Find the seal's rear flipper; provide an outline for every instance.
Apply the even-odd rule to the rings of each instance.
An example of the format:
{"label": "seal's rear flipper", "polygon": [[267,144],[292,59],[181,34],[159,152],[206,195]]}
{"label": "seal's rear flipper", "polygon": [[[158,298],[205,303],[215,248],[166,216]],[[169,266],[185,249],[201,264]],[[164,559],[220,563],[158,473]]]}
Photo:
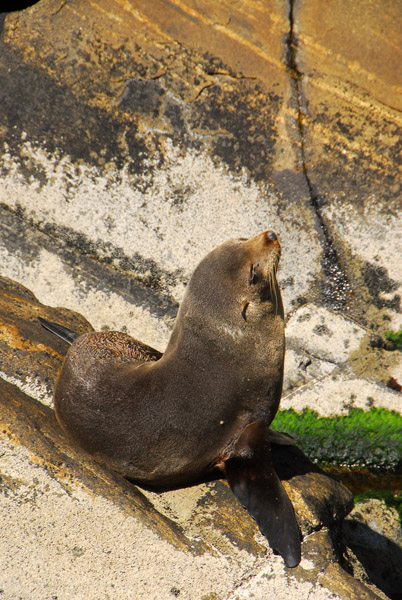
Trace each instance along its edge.
{"label": "seal's rear flipper", "polygon": [[232,491],[257,522],[260,530],[266,537],[271,547],[282,556],[287,567],[295,567],[299,564],[301,557],[301,537],[292,505],[272,465],[270,449],[266,429],[262,424],[256,422],[248,425],[237,442],[233,456],[225,462],[225,472]]}
{"label": "seal's rear flipper", "polygon": [[276,445],[295,446],[296,443],[293,437],[288,434],[284,432],[279,432],[270,428],[269,428],[268,432],[269,438],[270,443]]}
{"label": "seal's rear flipper", "polygon": [[77,333],[61,325],[46,320],[38,316],[38,319],[43,327],[49,331],[55,334],[68,343],[72,344],[74,340],[78,338],[80,334]]}

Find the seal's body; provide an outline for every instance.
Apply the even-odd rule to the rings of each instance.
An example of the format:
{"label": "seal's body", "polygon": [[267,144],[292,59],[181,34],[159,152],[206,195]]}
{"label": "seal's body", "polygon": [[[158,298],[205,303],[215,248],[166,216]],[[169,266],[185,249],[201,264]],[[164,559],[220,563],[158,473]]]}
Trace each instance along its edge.
{"label": "seal's body", "polygon": [[283,308],[276,276],[281,247],[273,231],[265,231],[252,238],[231,240],[208,254],[196,269],[187,288],[167,349],[163,355],[120,332],[85,333],[73,342],[64,362],[55,391],[55,408],[59,423],[78,444],[122,474],[149,486],[176,486],[190,483],[217,467],[225,473],[234,492],[249,510],[274,548],[282,554],[288,566],[295,566],[300,561],[300,537],[292,506],[272,466],[270,452],[268,428],[278,409],[282,386],[285,342]]}

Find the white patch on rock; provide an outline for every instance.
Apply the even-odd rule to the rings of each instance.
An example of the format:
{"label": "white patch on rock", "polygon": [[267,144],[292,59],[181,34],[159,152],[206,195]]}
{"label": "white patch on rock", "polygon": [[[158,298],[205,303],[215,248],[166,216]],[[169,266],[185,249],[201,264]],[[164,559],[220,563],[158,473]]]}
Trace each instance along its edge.
{"label": "white patch on rock", "polygon": [[316,566],[314,562],[313,561],[303,557],[300,563],[300,567],[304,569],[305,570],[313,570]]}
{"label": "white patch on rock", "polygon": [[350,354],[359,347],[360,341],[366,332],[362,327],[338,314],[312,304],[307,304],[296,310],[289,320],[286,327],[286,336],[288,343],[293,344],[315,357],[338,364],[345,362]]}
{"label": "white patch on rock", "polygon": [[320,379],[333,371],[337,367],[333,363],[313,357],[302,351],[301,352],[291,349],[287,349],[285,354],[284,369],[284,378],[283,389],[285,393],[295,388],[300,387],[313,380]]}
{"label": "white patch on rock", "polygon": [[0,264],[2,264],[2,275],[18,281],[31,290],[41,303],[52,306],[62,306],[81,313],[98,330],[106,328],[112,330],[126,331],[141,341],[163,352],[170,335],[171,323],[167,320],[158,319],[147,310],[130,303],[114,292],[108,292],[91,287],[85,280],[78,275],[74,278],[58,256],[43,249],[38,257],[28,263],[24,261],[23,257],[9,254],[6,248],[0,246]]}
{"label": "white patch on rock", "polygon": [[398,362],[393,366],[389,368],[389,372],[391,378],[392,376],[401,386],[402,384],[402,353],[401,355],[400,353]]}
{"label": "white patch on rock", "polygon": [[0,370],[0,378],[14,385],[24,393],[45,405],[53,408],[53,401],[52,394],[47,390],[45,385],[39,380],[28,376],[24,378],[19,378],[7,374]]}
{"label": "white patch on rock", "polygon": [[282,558],[273,556],[270,561],[260,565],[259,571],[255,574],[243,578],[243,581],[226,600],[248,600],[251,598],[259,599],[268,598],[266,599],[274,598],[278,600],[318,600],[339,599],[340,597],[329,592],[329,590],[319,585],[315,585],[307,581],[299,581],[285,573]]}
{"label": "white patch on rock", "polygon": [[294,225],[301,219],[297,206],[289,203],[285,216],[278,217],[278,199],[273,193],[242,176],[236,177],[215,165],[209,156],[192,151],[184,152],[167,143],[164,153],[164,165],[153,173],[136,176],[129,174],[127,167],[119,171],[110,165],[102,169],[83,164],[73,164],[68,156],[51,155],[27,142],[23,142],[21,148],[31,166],[44,174],[46,183],[42,185],[32,177],[28,182],[20,171],[18,163],[6,148],[1,161],[7,173],[3,178],[0,190],[0,201],[14,210],[19,209],[37,225],[50,224],[71,229],[96,245],[99,256],[106,253],[112,255],[114,249],[123,250],[124,255],[134,260],[138,254],[143,258],[152,260],[165,272],[176,274],[176,283],[168,285],[170,293],[180,302],[183,291],[183,281],[187,281],[198,262],[211,250],[231,237],[250,236],[268,228],[274,229],[281,240],[283,251],[279,278],[288,281],[283,294],[285,303],[295,296],[307,291],[319,266],[321,250],[318,240],[310,232]]}
{"label": "white patch on rock", "polygon": [[373,407],[396,411],[402,415],[402,408],[400,394],[382,387],[373,382],[363,379],[346,375],[338,372],[315,382],[309,383],[282,398],[281,405],[281,410],[293,408],[297,412],[302,412],[305,407],[315,411],[321,416],[328,416],[347,415],[352,408],[359,408],[366,411]]}

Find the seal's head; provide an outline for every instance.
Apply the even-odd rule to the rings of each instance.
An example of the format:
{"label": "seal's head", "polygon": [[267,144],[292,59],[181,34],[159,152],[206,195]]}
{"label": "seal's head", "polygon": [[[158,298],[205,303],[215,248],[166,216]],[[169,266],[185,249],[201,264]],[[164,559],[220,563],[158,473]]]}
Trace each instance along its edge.
{"label": "seal's head", "polygon": [[253,237],[231,239],[209,253],[196,268],[188,286],[182,305],[181,312],[186,313],[195,309],[204,317],[212,311],[217,318],[222,317],[225,321],[238,326],[245,322],[251,323],[268,314],[275,314],[283,317],[283,308],[276,276],[281,250],[277,235],[271,230],[266,230]]}
{"label": "seal's head", "polygon": [[275,359],[269,358],[275,369],[283,362],[284,344],[284,317],[282,301],[276,277],[281,250],[277,235],[271,230],[266,230],[250,238],[238,238],[229,240],[209,253],[199,264],[192,275],[179,310],[174,329],[165,353],[167,355],[179,348],[188,361],[191,354],[198,355],[194,350],[194,345],[201,345],[210,352],[241,357],[245,354],[257,355],[260,366],[268,360],[267,353],[275,354]]}
{"label": "seal's head", "polygon": [[279,264],[281,249],[277,235],[271,230],[267,230],[250,239],[242,240],[247,258],[247,268],[249,265],[248,280],[248,289],[244,295],[244,299],[242,303],[242,318],[247,321],[254,315],[260,315],[272,312],[283,316],[283,309],[279,290],[276,277],[277,269]]}

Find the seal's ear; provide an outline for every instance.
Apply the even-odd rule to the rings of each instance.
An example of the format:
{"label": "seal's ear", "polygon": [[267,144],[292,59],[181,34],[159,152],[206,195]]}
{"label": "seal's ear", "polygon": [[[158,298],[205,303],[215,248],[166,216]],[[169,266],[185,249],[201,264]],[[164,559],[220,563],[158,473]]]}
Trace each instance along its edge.
{"label": "seal's ear", "polygon": [[261,531],[266,537],[272,548],[282,556],[287,567],[295,567],[299,564],[301,557],[301,537],[292,505],[272,465],[270,448],[266,430],[263,424],[256,422],[250,424],[246,427],[236,445],[234,454],[225,463],[225,473],[231,488],[234,493],[256,521]]}
{"label": "seal's ear", "polygon": [[244,301],[242,305],[241,315],[244,320],[247,321],[246,312],[249,305],[249,303],[248,301]]}

